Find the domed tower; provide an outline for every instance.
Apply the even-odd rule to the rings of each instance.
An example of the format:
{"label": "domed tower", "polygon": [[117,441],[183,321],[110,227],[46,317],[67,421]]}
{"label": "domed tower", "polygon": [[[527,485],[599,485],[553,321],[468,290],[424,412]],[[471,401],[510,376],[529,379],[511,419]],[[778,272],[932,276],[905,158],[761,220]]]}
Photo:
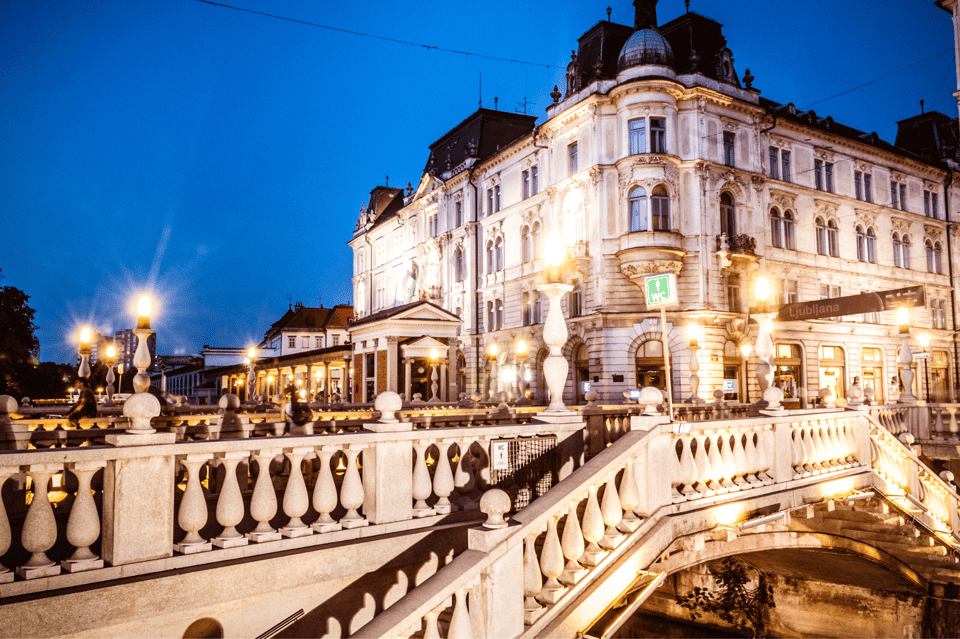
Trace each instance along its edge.
{"label": "domed tower", "polygon": [[[658,0],[635,0],[635,31],[623,46],[618,61],[618,76],[625,71],[639,67],[660,67],[660,69],[651,69],[654,75],[665,75],[675,79],[674,64],[674,54],[671,46],[657,28],[656,5]],[[649,73],[642,73],[639,75],[649,75]]]}

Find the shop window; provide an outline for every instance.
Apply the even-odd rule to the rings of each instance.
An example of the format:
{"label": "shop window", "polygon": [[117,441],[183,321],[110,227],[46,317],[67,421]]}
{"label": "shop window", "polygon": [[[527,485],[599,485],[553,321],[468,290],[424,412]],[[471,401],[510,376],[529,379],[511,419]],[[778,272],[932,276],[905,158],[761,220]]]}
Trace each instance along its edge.
{"label": "shop window", "polygon": [[803,372],[801,352],[800,346],[795,344],[777,343],[775,347],[774,358],[774,384],[784,392],[784,402],[793,404],[802,403],[803,381]]}

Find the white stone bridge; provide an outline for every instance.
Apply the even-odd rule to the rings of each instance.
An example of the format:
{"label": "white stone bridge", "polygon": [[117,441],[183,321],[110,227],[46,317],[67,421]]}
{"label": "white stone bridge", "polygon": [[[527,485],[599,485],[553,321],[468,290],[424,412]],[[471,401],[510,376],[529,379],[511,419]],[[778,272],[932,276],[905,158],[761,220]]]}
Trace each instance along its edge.
{"label": "white stone bridge", "polygon": [[[0,452],[0,485],[4,486],[0,523],[0,554],[10,570],[0,580],[0,636],[171,636],[543,637],[614,636],[642,604],[666,614],[679,613],[672,594],[709,580],[705,567],[718,558],[737,555],[775,578],[777,606],[770,620],[773,635],[868,636],[949,636],[959,617],[960,527],[956,487],[923,465],[917,454],[864,410],[828,410],[671,424],[662,416],[638,416],[636,408],[540,416],[526,424],[509,423],[509,415],[465,427],[438,420],[366,421],[361,433],[316,427],[317,434],[189,441],[149,446],[85,446]],[[489,490],[501,463],[494,442],[552,442],[559,481],[548,489],[528,481],[531,503],[508,517],[506,527],[493,527],[504,496]],[[518,477],[541,461],[535,454],[512,469]],[[583,462],[584,432],[595,455]],[[47,499],[36,498],[39,485],[47,486]]]}

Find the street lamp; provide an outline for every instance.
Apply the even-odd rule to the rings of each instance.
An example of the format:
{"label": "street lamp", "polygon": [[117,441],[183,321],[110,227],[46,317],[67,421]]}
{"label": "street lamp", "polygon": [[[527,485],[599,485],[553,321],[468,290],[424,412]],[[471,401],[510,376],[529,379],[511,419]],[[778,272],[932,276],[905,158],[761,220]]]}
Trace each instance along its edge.
{"label": "street lamp", "polygon": [[550,395],[550,402],[546,411],[566,411],[562,396],[568,370],[568,363],[562,354],[561,349],[568,337],[568,333],[560,306],[560,300],[562,295],[572,290],[573,286],[561,283],[562,270],[565,247],[556,235],[552,235],[548,240],[546,248],[546,281],[536,288],[547,295],[549,307],[543,330],[543,340],[550,351],[543,364],[543,373]]}
{"label": "street lamp", "polygon": [[915,376],[912,369],[913,359],[913,355],[910,346],[910,331],[909,322],[910,318],[908,308],[902,307],[897,310],[897,321],[899,325],[899,333],[901,340],[901,352],[898,362],[901,367],[900,375],[902,384],[904,389],[899,398],[897,403],[915,403],[918,399],[912,392],[912,388]]}
{"label": "street lamp", "polygon": [[489,368],[487,380],[487,397],[490,398],[496,393],[496,379],[495,370],[497,357],[499,352],[499,346],[494,342],[489,345],[487,353],[487,357]]}
{"label": "street lamp", "polygon": [[250,401],[254,399],[256,394],[255,383],[256,382],[255,371],[256,347],[250,346],[247,352],[248,378],[247,382],[248,390],[248,395],[247,400]]}
{"label": "street lamp", "polygon": [[742,370],[744,382],[743,387],[744,397],[741,401],[749,404],[749,384],[746,382],[747,376],[746,372],[747,370],[745,366],[748,361],[753,349],[751,345],[747,344],[743,344],[740,348],[743,360],[744,366]]}
{"label": "street lamp", "polygon": [[439,403],[439,399],[437,395],[438,385],[438,376],[437,369],[439,358],[439,354],[437,348],[430,348],[429,358],[432,370],[430,379],[431,381],[431,397],[428,401],[428,403]]}
{"label": "street lamp", "polygon": [[138,371],[133,380],[134,391],[138,393],[148,391],[150,384],[150,379],[146,372],[152,362],[147,341],[153,332],[150,326],[149,317],[151,310],[151,302],[149,297],[143,296],[138,299],[137,308],[138,319],[137,328],[132,332],[139,338],[133,362]]}
{"label": "street lamp", "polygon": [[923,361],[925,384],[925,401],[929,404],[930,394],[929,374],[927,360],[929,358],[928,349],[931,337],[928,332],[924,331],[918,335],[918,339],[924,354]]}
{"label": "street lamp", "polygon": [[85,327],[80,331],[79,342],[79,347],[78,354],[80,355],[81,361],[78,370],[78,377],[88,378],[91,373],[89,363],[89,357],[91,353],[91,332],[89,328]]}
{"label": "street lamp", "polygon": [[761,393],[772,385],[774,371],[770,360],[774,353],[771,337],[772,327],[772,319],[768,309],[768,301],[770,293],[768,280],[764,277],[758,277],[755,286],[755,296],[757,304],[757,318],[759,326],[759,332],[756,344],[756,354],[759,360],[757,367],[757,379]]}
{"label": "street lamp", "polygon": [[106,350],[107,370],[106,380],[107,384],[106,390],[107,398],[104,404],[106,406],[114,406],[113,395],[115,390],[113,384],[115,380],[113,369],[113,361],[115,357],[115,349],[113,345],[109,345]]}
{"label": "street lamp", "polygon": [[699,365],[697,354],[699,348],[698,341],[700,332],[699,328],[696,324],[692,324],[688,327],[690,358],[690,378],[691,396],[685,401],[688,403],[697,404],[703,401],[698,395],[699,384],[700,380],[698,375]]}

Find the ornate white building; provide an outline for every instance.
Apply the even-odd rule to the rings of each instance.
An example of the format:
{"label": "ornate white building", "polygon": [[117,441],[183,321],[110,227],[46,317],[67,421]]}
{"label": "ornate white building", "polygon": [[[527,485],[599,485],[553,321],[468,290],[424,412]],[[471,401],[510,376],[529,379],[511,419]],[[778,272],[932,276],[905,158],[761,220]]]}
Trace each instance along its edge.
{"label": "ornate white building", "polygon": [[[543,247],[549,236],[562,239],[569,251],[565,278],[574,288],[563,303],[570,335],[564,350],[570,365],[564,400],[580,403],[587,385],[607,401],[618,401],[625,391],[647,385],[666,387],[659,309],[646,307],[640,286],[645,275],[667,271],[678,275],[679,304],[666,310],[674,402],[691,398],[690,357],[699,358],[699,397],[711,402],[719,388],[730,401],[757,401],[753,283],[762,275],[770,280],[775,305],[924,285],[926,306],[911,309],[912,331],[930,334],[929,359],[917,358],[917,394],[943,397],[955,386],[954,226],[949,220],[959,195],[953,181],[957,149],[956,120],[932,111],[901,122],[895,145],[822,116],[762,98],[748,71],[739,74],[718,22],[691,12],[658,27],[655,0],[637,0],[633,27],[601,21],[583,35],[568,67],[565,91],[555,88],[546,119],[480,109],[433,144],[420,183],[405,190],[378,186],[361,212],[351,244],[354,255],[354,306],[358,316],[390,316],[390,308],[425,299],[461,318],[458,334],[449,341],[448,378],[456,391],[518,390],[517,376],[528,377],[530,393],[545,399],[539,364],[545,354],[541,335],[546,309],[536,290],[544,275]],[[899,334],[893,310],[817,320],[773,323],[775,383],[784,391],[788,407],[812,401],[825,386],[842,398],[856,381],[873,392],[877,401],[897,399]],[[388,388],[404,392],[404,374],[398,357],[366,357],[374,369],[356,375],[357,401]],[[354,360],[387,349],[386,336],[354,342]],[[687,326],[699,326],[698,350],[691,349]],[[530,355],[517,359],[521,339]]]}

